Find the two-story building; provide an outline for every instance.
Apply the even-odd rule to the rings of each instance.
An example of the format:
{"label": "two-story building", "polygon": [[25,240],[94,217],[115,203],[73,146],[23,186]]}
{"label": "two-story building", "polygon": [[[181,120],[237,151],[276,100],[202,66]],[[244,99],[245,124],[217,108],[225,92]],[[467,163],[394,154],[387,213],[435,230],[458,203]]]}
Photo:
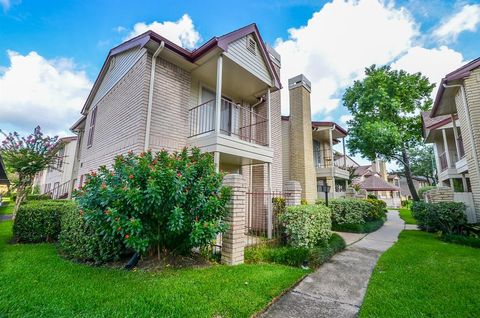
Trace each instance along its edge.
{"label": "two-story building", "polygon": [[454,199],[466,203],[468,207],[467,214],[470,222],[476,222],[480,216],[480,57],[448,74],[441,80],[430,116],[431,122],[424,116],[424,127],[427,142],[433,142],[436,146],[436,159],[439,172],[439,178],[442,184],[450,186],[455,190]]}

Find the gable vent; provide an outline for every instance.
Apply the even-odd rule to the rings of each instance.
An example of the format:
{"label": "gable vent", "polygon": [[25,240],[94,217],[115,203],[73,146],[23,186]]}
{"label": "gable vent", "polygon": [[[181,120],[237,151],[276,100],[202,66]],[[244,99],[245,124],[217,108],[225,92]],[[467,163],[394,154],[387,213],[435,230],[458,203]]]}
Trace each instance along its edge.
{"label": "gable vent", "polygon": [[256,52],[257,44],[253,37],[252,36],[248,36],[250,37],[247,37],[247,49],[252,53],[256,55]]}

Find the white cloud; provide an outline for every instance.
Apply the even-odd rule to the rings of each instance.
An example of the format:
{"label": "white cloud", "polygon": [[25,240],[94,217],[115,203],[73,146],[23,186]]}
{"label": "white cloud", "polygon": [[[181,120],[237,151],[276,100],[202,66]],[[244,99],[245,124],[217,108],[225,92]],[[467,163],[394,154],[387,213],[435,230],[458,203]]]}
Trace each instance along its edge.
{"label": "white cloud", "polygon": [[0,127],[9,126],[21,131],[31,131],[36,125],[40,125],[44,131],[68,133],[68,129],[78,118],[81,108],[92,86],[84,71],[78,70],[72,60],[63,58],[52,60],[48,60],[33,51],[26,55],[22,55],[12,51],[7,51],[10,63],[0,74]]}
{"label": "white cloud", "polygon": [[[340,102],[339,91],[351,84],[353,80],[363,76],[364,68],[373,64],[387,64],[409,49],[418,34],[417,25],[408,11],[403,8],[395,8],[392,2],[388,2],[373,0],[334,0],[323,7],[320,11],[315,13],[304,27],[289,29],[289,39],[277,39],[275,49],[282,55],[282,82],[285,88],[289,78],[302,73],[312,82],[312,114],[327,114],[336,108]],[[284,89],[282,93],[282,113],[288,113],[288,90]]]}
{"label": "white cloud", "polygon": [[5,12],[6,11],[10,8],[11,4],[11,1],[9,0],[0,0],[0,4],[3,8]]}
{"label": "white cloud", "polygon": [[467,5],[463,6],[461,10],[443,21],[437,29],[433,32],[433,36],[444,43],[452,42],[456,40],[459,34],[465,31],[475,32],[480,22],[480,4],[475,5]]}
{"label": "white cloud", "polygon": [[[393,69],[402,69],[410,73],[420,72],[427,77],[428,77],[431,83],[436,83],[438,89],[438,84],[445,75],[461,66],[465,63],[462,54],[445,46],[441,46],[440,48],[427,49],[419,46],[415,46],[408,50],[408,52],[391,65]],[[436,88],[432,93],[432,99],[436,93]]]}
{"label": "white cloud", "polygon": [[194,48],[200,39],[200,34],[196,30],[192,20],[188,14],[184,14],[180,19],[174,22],[170,21],[160,22],[155,21],[149,24],[142,22],[136,23],[133,28],[133,30],[123,39],[126,40],[132,38],[145,32],[151,30],[163,36],[169,40],[179,45],[189,49]]}
{"label": "white cloud", "polygon": [[349,120],[353,119],[353,116],[348,114],[344,115],[341,115],[340,118],[340,122],[345,125],[346,125]]}

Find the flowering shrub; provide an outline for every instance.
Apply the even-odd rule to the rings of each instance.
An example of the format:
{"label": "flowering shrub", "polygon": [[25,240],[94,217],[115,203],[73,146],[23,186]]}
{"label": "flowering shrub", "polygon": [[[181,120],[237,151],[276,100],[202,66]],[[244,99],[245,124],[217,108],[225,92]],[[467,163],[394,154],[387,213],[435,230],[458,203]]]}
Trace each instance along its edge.
{"label": "flowering shrub", "polygon": [[225,219],[227,212],[226,205],[230,196],[230,189],[222,186],[223,175],[216,172],[211,154],[202,154],[195,148],[190,151],[186,148],[170,155],[166,150],[154,154],[150,151],[135,155],[131,152],[124,156],[117,156],[111,170],[104,167],[99,168],[98,172],[92,172],[86,179],[86,183],[76,196],[80,210],[88,224],[92,225],[100,234],[113,239],[119,239],[128,248],[142,254],[149,250],[159,253],[165,252],[188,253],[194,247],[205,247],[211,244],[218,234],[225,231],[227,226]]}
{"label": "flowering shrub", "polygon": [[294,247],[305,247],[309,248],[328,241],[332,235],[331,228],[331,212],[328,207],[321,205],[301,205],[299,206],[291,206],[287,207],[284,213],[280,214],[278,218],[284,228],[288,244]]}
{"label": "flowering shrub", "polygon": [[387,207],[386,202],[385,202],[381,200],[371,198],[367,198],[365,201],[373,205],[373,209],[368,210],[368,212],[364,215],[366,221],[376,220],[381,219],[386,217]]}

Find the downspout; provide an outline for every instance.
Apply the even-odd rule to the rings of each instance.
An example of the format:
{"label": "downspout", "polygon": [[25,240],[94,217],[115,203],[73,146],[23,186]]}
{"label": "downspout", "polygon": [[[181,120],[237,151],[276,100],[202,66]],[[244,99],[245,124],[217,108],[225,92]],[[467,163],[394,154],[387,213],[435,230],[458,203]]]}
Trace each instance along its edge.
{"label": "downspout", "polygon": [[152,57],[152,61],[150,78],[150,82],[148,99],[147,114],[146,125],[145,138],[144,151],[147,151],[149,149],[150,141],[150,136],[151,120],[153,101],[153,95],[155,75],[156,63],[156,59],[160,53],[163,49],[165,44],[164,41],[161,41],[160,45],[154,53]]}
{"label": "downspout", "polygon": [[466,97],[464,86],[461,84],[449,85],[443,84],[444,87],[447,88],[459,87],[462,95],[463,102],[465,109],[465,113],[467,120],[468,126],[468,130],[472,146],[472,151],[474,158],[475,164],[476,162],[477,173],[480,177],[480,163],[478,159],[478,156],[476,146],[476,142],[475,142],[473,130],[471,122],[469,109]]}

